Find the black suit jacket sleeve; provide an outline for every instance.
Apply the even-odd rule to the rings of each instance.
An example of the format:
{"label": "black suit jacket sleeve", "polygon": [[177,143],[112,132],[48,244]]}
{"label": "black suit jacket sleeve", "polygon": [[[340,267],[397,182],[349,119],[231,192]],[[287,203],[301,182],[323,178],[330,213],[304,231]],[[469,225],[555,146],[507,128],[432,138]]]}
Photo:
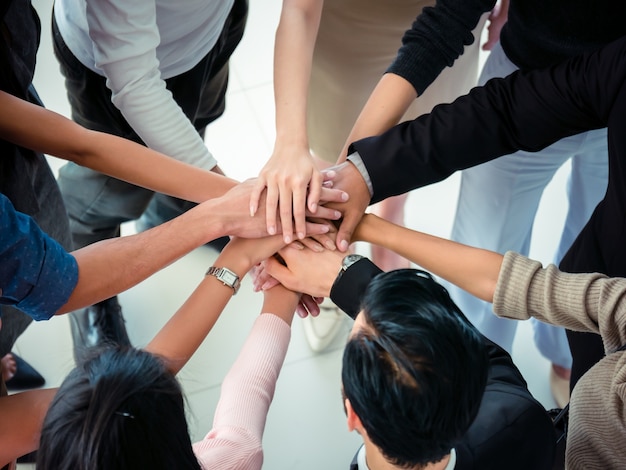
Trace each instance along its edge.
{"label": "black suit jacket sleeve", "polygon": [[623,91],[626,74],[626,38],[622,38],[594,52],[585,54],[548,69],[514,73],[503,79],[493,79],[484,86],[475,88],[467,95],[450,104],[437,106],[432,113],[398,125],[381,135],[360,140],[351,145],[350,152],[358,151],[369,173],[374,191],[372,203],[445,179],[455,171],[467,168],[519,150],[538,151],[566,136],[607,126],[617,95]]}
{"label": "black suit jacket sleeve", "polygon": [[360,311],[361,301],[366,289],[370,282],[374,277],[383,271],[367,258],[362,258],[351,266],[344,272],[340,273],[333,284],[330,295],[332,301],[349,316],[354,320]]}

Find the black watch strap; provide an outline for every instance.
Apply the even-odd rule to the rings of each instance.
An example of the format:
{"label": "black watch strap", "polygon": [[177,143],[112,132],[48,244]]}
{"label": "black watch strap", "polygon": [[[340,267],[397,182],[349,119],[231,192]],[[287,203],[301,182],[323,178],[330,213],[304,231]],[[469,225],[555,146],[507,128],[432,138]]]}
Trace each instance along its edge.
{"label": "black watch strap", "polygon": [[348,315],[354,319],[360,310],[361,301],[367,287],[372,279],[383,271],[367,258],[362,258],[343,271],[342,271],[333,284],[330,294],[331,300]]}

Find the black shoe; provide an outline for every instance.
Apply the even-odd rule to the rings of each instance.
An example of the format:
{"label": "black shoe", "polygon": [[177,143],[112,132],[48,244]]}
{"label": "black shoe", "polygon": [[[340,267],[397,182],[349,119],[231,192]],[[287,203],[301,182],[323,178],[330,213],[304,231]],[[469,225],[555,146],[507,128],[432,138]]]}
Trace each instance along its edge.
{"label": "black shoe", "polygon": [[42,375],[37,372],[30,364],[14,353],[11,353],[16,363],[16,373],[11,379],[5,382],[7,389],[12,391],[36,388],[43,386],[45,384],[45,380]]}
{"label": "black shoe", "polygon": [[217,250],[215,251],[221,252],[226,245],[230,242],[230,237],[226,236],[215,239],[209,242],[204,245]]}
{"label": "black shoe", "polygon": [[77,364],[82,363],[89,355],[92,348],[115,344],[123,346],[131,346],[125,326],[125,322],[116,296],[81,310],[70,312],[70,324],[74,347],[74,358]]}

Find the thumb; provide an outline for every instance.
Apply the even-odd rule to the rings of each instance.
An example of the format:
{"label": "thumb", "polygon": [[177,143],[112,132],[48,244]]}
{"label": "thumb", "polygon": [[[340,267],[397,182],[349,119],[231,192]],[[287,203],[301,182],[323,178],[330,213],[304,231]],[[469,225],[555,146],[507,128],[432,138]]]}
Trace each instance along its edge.
{"label": "thumb", "polygon": [[345,213],[338,231],[336,239],[336,245],[339,250],[346,253],[351,242],[354,231],[363,213],[356,211],[350,211]]}

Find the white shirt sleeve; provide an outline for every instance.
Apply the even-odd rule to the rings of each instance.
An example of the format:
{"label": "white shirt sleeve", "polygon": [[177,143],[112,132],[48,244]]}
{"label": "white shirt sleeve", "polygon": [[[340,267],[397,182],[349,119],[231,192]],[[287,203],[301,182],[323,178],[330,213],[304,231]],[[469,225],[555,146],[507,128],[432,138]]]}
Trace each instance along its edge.
{"label": "white shirt sleeve", "polygon": [[156,6],[154,1],[102,0],[88,0],[86,4],[89,35],[93,41],[95,65],[103,73],[112,92],[112,101],[135,131],[149,147],[187,163],[206,169],[212,169],[217,163],[190,121],[168,91],[161,76],[156,50],[160,40],[156,19]]}

